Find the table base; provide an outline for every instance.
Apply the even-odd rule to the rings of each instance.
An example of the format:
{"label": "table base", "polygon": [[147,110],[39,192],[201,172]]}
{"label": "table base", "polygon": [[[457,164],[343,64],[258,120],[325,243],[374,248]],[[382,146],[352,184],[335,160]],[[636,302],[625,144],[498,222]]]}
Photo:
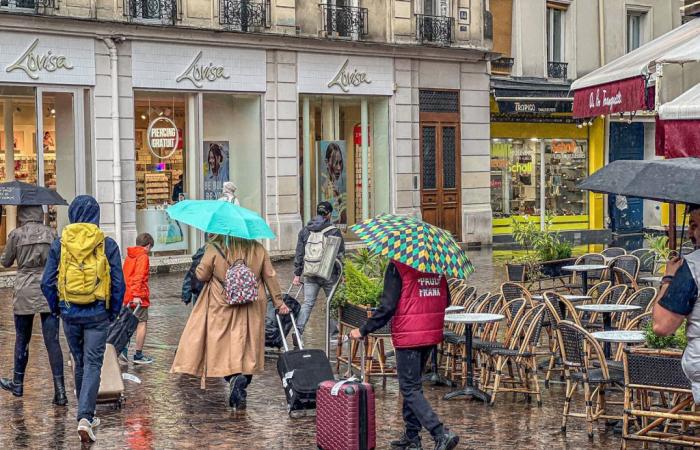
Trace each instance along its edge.
{"label": "table base", "polygon": [[477,388],[468,386],[463,389],[451,392],[445,395],[443,399],[448,400],[462,396],[471,397],[471,399],[477,399],[482,401],[487,404],[491,402],[491,396],[487,393]]}
{"label": "table base", "polygon": [[436,386],[444,386],[453,387],[455,386],[453,382],[440,374],[439,372],[438,363],[437,346],[431,353],[431,372],[424,374],[422,378],[423,383],[429,382]]}

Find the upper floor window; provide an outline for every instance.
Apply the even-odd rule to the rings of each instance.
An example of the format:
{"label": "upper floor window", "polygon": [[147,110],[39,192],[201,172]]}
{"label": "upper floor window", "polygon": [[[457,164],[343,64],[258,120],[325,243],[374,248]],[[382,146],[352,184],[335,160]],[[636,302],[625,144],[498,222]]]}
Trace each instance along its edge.
{"label": "upper floor window", "polygon": [[640,11],[627,11],[627,38],[626,51],[629,52],[639,48],[644,42],[646,16],[646,12]]}
{"label": "upper floor window", "polygon": [[549,62],[564,62],[565,34],[565,18],[566,10],[560,7],[547,7],[547,56]]}

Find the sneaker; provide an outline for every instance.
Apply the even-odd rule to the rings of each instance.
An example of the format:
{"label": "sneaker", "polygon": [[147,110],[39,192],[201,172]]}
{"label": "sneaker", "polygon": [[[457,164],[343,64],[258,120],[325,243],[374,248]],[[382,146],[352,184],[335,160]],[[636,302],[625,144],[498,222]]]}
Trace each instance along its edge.
{"label": "sneaker", "polygon": [[228,399],[229,407],[233,408],[237,410],[241,410],[246,408],[246,397],[245,393],[246,381],[245,376],[241,375],[237,375],[232,378],[229,383],[230,390]]}
{"label": "sneaker", "polygon": [[78,426],[78,432],[80,439],[82,443],[92,443],[96,441],[96,439],[91,423],[86,419],[80,419]]}
{"label": "sneaker", "polygon": [[418,436],[415,438],[410,438],[404,433],[401,438],[390,442],[392,450],[422,450],[421,438]]}
{"label": "sneaker", "polygon": [[98,417],[94,416],[92,421],[90,422],[91,426],[93,429],[99,427],[101,423],[101,421]]}
{"label": "sneaker", "polygon": [[142,354],[135,354],[133,358],[133,363],[136,364],[141,365],[145,365],[150,364],[154,362],[153,358],[147,356]]}
{"label": "sneaker", "polygon": [[119,354],[119,362],[122,364],[128,364],[129,360],[128,359],[128,355],[126,349],[124,351]]}
{"label": "sneaker", "polygon": [[451,450],[455,448],[459,442],[459,437],[454,433],[450,431],[445,431],[440,437],[436,438],[435,443],[435,450]]}

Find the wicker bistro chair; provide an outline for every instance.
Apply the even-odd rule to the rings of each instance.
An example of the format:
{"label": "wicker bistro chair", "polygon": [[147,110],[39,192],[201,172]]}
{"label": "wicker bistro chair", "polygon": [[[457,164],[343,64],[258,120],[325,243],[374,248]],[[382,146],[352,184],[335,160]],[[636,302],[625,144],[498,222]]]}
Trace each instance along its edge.
{"label": "wicker bistro chair", "polygon": [[621,269],[629,273],[634,280],[638,279],[641,264],[639,258],[633,255],[622,255],[614,258],[608,261],[608,266],[610,271],[612,271],[611,278],[615,273],[615,269]]}
{"label": "wicker bistro chair", "polygon": [[656,273],[657,265],[657,259],[656,253],[651,249],[647,248],[644,248],[633,251],[630,254],[637,257],[640,261],[639,272],[644,273],[650,275]]}
{"label": "wicker bistro chair", "polygon": [[[596,253],[590,253],[581,256],[575,261],[574,265],[605,265],[605,258],[602,254]],[[582,290],[581,275],[577,272],[573,272],[571,276],[571,282],[564,287],[571,293],[575,290]],[[588,280],[591,281],[600,280],[603,276],[603,270],[597,270],[588,272]]]}
{"label": "wicker bistro chair", "polygon": [[634,276],[630,273],[623,269],[615,266],[612,270],[612,274],[615,284],[623,284],[627,286],[631,291],[635,291],[639,289],[638,283]]}
{"label": "wicker bistro chair", "polygon": [[[628,289],[627,285],[615,285],[606,290],[598,299],[597,304],[618,304],[624,302]],[[602,323],[598,323],[598,318],[602,316],[597,313],[592,313],[588,322],[584,322],[586,328],[602,328]],[[613,314],[613,320],[615,317]]]}
{"label": "wicker bistro chair", "polygon": [[[627,330],[631,330],[644,331],[648,323],[653,321],[652,313],[648,312],[639,315],[627,323],[624,329]],[[615,354],[613,361],[608,361],[609,367],[611,369],[614,363],[619,369],[621,372],[623,369],[622,364],[623,358],[624,348],[631,348],[624,345],[619,345]]]}
{"label": "wicker bistro chair", "polygon": [[[535,395],[538,406],[542,405],[540,388],[537,376],[537,355],[536,350],[541,334],[545,317],[546,307],[543,303],[533,308],[528,309],[521,317],[514,332],[511,337],[511,341],[506,348],[495,348],[487,349],[486,352],[491,361],[489,365],[490,369],[482,380],[483,389],[491,390],[491,405],[494,404],[499,393],[509,392],[525,394],[528,401]],[[511,373],[509,377],[503,375],[507,366]],[[493,374],[493,383],[490,382]]]}
{"label": "wicker bistro chair", "polygon": [[[619,417],[606,415],[606,401],[605,394],[607,386],[622,385],[623,379],[619,378],[612,378],[601,345],[586,330],[570,321],[562,321],[558,324],[557,333],[560,345],[560,351],[566,379],[566,391],[562,417],[562,425],[561,429],[565,434],[569,417],[586,418],[589,438],[593,436],[593,424],[602,419],[619,419]],[[585,412],[571,412],[571,405],[574,393],[579,385],[583,386]]]}
{"label": "wicker bistro chair", "polygon": [[627,252],[624,248],[618,247],[609,247],[602,251],[601,253],[604,257],[609,258],[613,258],[627,254]]}
{"label": "wicker bistro chair", "polygon": [[[455,337],[459,337],[456,331],[458,324],[448,323],[445,326],[443,341],[438,348],[438,353],[440,360],[439,367],[445,367],[447,363],[452,356],[452,344],[448,343],[448,338],[453,341]],[[478,312],[481,305],[487,301],[491,295],[489,292],[487,292],[474,299],[471,303],[467,301],[465,307],[465,312]]]}
{"label": "wicker bistro chair", "polygon": [[501,285],[500,290],[502,296],[505,301],[509,302],[516,299],[522,298],[526,300],[531,303],[531,299],[532,295],[522,284],[511,282],[506,282]]}
{"label": "wicker bistro chair", "polygon": [[549,387],[553,372],[563,372],[559,355],[559,342],[556,332],[559,323],[563,320],[561,316],[561,312],[562,301],[565,306],[568,319],[581,327],[580,317],[577,310],[574,308],[573,304],[558,294],[553,292],[546,292],[544,295],[544,303],[547,308],[545,312],[546,316],[545,322],[549,329],[549,335],[553,337],[549,342],[549,350],[547,355],[549,360],[545,376],[545,387]]}
{"label": "wicker bistro chair", "polygon": [[[700,447],[700,438],[686,434],[689,426],[700,426],[700,413],[696,412],[690,384],[681,367],[681,353],[640,348],[625,349],[623,359],[625,383],[624,392],[623,435],[622,449],[626,449],[630,440],[643,441],[645,446],[650,442],[664,445]],[[672,395],[672,404],[652,404],[650,392],[661,393],[663,399],[667,393]]]}
{"label": "wicker bistro chair", "polygon": [[598,302],[597,301],[603,293],[611,287],[612,287],[612,283],[609,281],[602,281],[589,288],[589,289],[586,295],[590,296],[593,302]]}
{"label": "wicker bistro chair", "polygon": [[628,324],[630,321],[643,314],[649,309],[657,295],[657,289],[653,287],[645,287],[629,295],[626,301],[626,304],[631,305],[640,306],[641,310],[626,312],[628,313],[623,313]]}

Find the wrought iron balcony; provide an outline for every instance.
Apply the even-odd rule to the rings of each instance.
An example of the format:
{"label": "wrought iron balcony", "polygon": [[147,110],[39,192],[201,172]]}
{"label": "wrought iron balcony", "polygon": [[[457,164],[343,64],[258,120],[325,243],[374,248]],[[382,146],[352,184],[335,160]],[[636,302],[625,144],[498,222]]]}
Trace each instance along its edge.
{"label": "wrought iron balcony", "polygon": [[333,35],[341,37],[348,37],[359,38],[368,34],[368,12],[367,8],[354,7],[350,6],[340,6],[325,4],[321,4],[323,21],[323,30],[328,36]]}
{"label": "wrought iron balcony", "polygon": [[563,80],[568,80],[567,73],[567,68],[568,64],[564,62],[553,62],[549,61],[548,64],[548,77],[551,78]]}
{"label": "wrought iron balcony", "polygon": [[55,8],[55,0],[0,0],[0,9],[15,10],[26,12],[37,12],[43,9],[51,9]]}
{"label": "wrought iron balcony", "polygon": [[166,24],[174,25],[178,17],[177,0],[125,0],[124,10],[126,15],[133,21],[149,23]]}
{"label": "wrought iron balcony", "polygon": [[491,64],[492,72],[497,73],[503,73],[510,74],[514,63],[514,58],[504,57],[492,61]]}
{"label": "wrought iron balcony", "polygon": [[454,40],[454,18],[445,16],[436,16],[422,15],[418,14],[416,17],[416,38],[421,43],[430,43],[440,45],[449,46]]}
{"label": "wrought iron balcony", "polygon": [[220,9],[219,14],[220,25],[221,24],[230,29],[242,31],[248,31],[252,29],[269,27],[271,21],[269,15],[271,10],[269,0],[264,3],[257,3],[245,0],[220,0],[219,5]]}

